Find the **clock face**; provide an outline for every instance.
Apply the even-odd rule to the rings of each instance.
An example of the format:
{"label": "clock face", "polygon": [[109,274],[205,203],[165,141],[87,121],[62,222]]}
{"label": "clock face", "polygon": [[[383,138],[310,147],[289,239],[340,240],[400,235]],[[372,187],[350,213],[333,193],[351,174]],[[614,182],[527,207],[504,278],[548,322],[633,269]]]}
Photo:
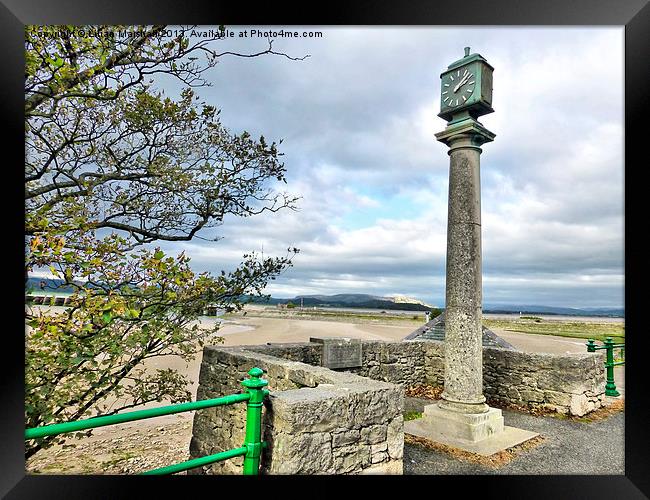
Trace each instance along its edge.
{"label": "clock face", "polygon": [[441,97],[443,106],[447,106],[451,108],[459,107],[465,104],[473,95],[476,89],[476,76],[473,71],[477,68],[468,67],[453,70],[442,77],[441,84]]}

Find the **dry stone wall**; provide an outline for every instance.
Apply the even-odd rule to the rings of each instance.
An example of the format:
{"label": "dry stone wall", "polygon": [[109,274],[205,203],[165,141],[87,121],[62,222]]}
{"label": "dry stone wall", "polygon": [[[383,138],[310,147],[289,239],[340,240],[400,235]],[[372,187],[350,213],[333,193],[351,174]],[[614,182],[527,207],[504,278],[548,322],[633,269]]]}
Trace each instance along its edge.
{"label": "dry stone wall", "polygon": [[362,367],[348,370],[361,376],[405,386],[409,386],[425,382],[425,366],[424,351],[419,342],[399,342],[363,341],[362,346]]}
{"label": "dry stone wall", "polygon": [[[603,406],[605,378],[604,352],[569,354],[530,353],[493,347],[483,347],[483,383],[485,396],[492,401],[547,410],[570,415],[581,416]],[[344,370],[358,375],[407,387],[421,382],[437,386],[444,386],[444,342],[411,340],[402,342],[362,341],[362,367]],[[306,353],[307,363],[320,364],[322,360],[322,344],[316,343],[299,344],[276,344],[251,347],[261,352],[272,352],[274,356],[300,360],[300,353]]]}
{"label": "dry stone wall", "polygon": [[[483,391],[487,399],[504,403],[543,409],[560,413],[582,416],[602,406],[604,402],[605,371],[603,352],[558,355],[543,353],[529,353],[505,349],[485,347],[483,351]],[[426,377],[430,384],[440,386],[444,385],[444,343],[433,341],[421,342],[424,352]]]}

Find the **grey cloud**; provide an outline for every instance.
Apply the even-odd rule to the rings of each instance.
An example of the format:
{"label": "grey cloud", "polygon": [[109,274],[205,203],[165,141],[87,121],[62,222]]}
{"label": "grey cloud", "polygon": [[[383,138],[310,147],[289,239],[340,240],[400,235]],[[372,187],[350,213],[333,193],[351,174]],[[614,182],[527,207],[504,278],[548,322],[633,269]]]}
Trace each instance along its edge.
{"label": "grey cloud", "polygon": [[[372,293],[407,293],[439,302],[444,296],[445,210],[448,161],[445,147],[432,136],[446,125],[438,116],[439,73],[469,45],[495,65],[494,113],[480,120],[497,134],[495,142],[483,146],[482,169],[485,300],[537,301],[556,304],[621,303],[622,287],[601,282],[595,285],[569,277],[583,275],[623,275],[622,30],[614,28],[453,28],[341,29],[308,27],[326,33],[323,39],[276,39],[273,47],[295,56],[311,54],[304,62],[269,56],[253,59],[225,58],[213,71],[214,88],[200,90],[206,101],[221,108],[224,125],[282,142],[289,189],[301,193],[300,211],[228,221],[218,232],[226,238],[215,244],[198,241],[173,249],[187,248],[196,268],[217,270],[235,265],[240,254],[263,247],[265,252],[279,254],[290,244],[302,248],[294,267],[273,284],[272,290],[308,289],[316,293],[334,293],[344,289]],[[413,220],[392,226],[394,237],[381,238],[382,231],[367,233],[378,239],[375,246],[351,240],[351,232],[339,226],[340,217],[359,208],[353,194],[364,187],[386,196],[409,192],[418,197],[435,196],[431,207]],[[241,51],[265,48],[264,39],[228,42]],[[511,276],[532,278],[524,281],[508,281]],[[431,241],[429,248],[421,249],[422,241]]]}

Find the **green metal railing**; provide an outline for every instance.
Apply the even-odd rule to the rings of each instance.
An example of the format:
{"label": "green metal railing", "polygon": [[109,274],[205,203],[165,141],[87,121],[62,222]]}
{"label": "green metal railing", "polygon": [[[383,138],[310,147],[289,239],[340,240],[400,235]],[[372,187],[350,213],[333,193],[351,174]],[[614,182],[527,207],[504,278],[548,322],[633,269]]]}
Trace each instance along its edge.
{"label": "green metal railing", "polygon": [[266,447],[266,442],[261,442],[261,415],[264,398],[270,393],[264,387],[268,385],[268,381],[260,378],[263,372],[260,368],[254,367],[248,372],[249,378],[242,381],[242,385],[248,389],[246,393],[230,395],[218,398],[185,403],[98,417],[26,429],[25,434],[25,440],[35,439],[99,427],[166,415],[220,406],[230,405],[242,402],[247,402],[247,410],[245,439],[242,447],[195,459],[142,473],[148,475],[171,474],[210,464],[240,456],[244,456],[243,475],[258,475],[259,465],[262,448]]}
{"label": "green metal railing", "polygon": [[625,360],[617,362],[614,361],[614,349],[621,349],[621,353],[623,356],[625,345],[625,343],[615,344],[612,337],[607,337],[601,346],[596,346],[594,339],[588,339],[586,346],[588,352],[593,352],[604,349],[606,350],[606,360],[605,364],[607,371],[606,389],[605,394],[609,396],[618,396],[621,394],[617,391],[614,379],[614,366],[622,365],[625,364]]}

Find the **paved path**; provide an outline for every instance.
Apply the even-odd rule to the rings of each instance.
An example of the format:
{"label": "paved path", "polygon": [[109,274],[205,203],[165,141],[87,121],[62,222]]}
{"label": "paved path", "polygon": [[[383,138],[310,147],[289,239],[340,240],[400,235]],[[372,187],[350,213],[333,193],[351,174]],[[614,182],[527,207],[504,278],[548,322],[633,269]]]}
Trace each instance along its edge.
{"label": "paved path", "polygon": [[[524,474],[547,475],[576,474],[624,474],[624,412],[619,412],[603,420],[586,423],[549,417],[537,417],[513,411],[503,410],[506,425],[538,432],[545,440],[531,450],[523,451],[509,463],[499,468],[494,468],[460,460],[443,452],[432,450],[415,444],[404,444],[404,474],[442,475],[465,474],[469,475],[486,474]],[[430,404],[431,400],[418,400],[409,397],[405,404],[406,408],[417,410],[424,404]]]}

